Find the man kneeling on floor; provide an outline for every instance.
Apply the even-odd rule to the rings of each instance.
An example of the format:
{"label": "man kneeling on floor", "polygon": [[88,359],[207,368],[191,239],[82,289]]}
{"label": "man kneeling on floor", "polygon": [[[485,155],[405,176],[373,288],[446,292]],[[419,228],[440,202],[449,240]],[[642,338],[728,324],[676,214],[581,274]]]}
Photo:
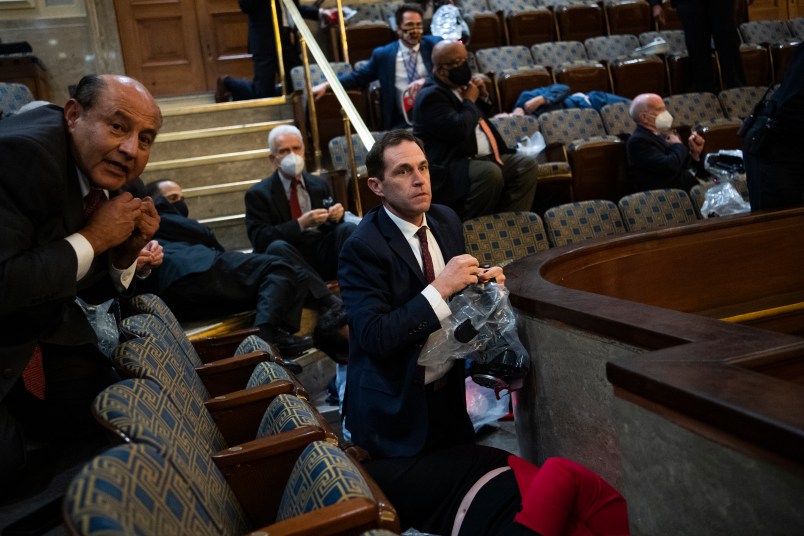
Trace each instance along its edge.
{"label": "man kneeling on floor", "polygon": [[208,227],[189,217],[181,187],[173,181],[159,180],[148,184],[146,190],[154,199],[156,208],[162,219],[156,237],[164,246],[164,261],[150,279],[156,293],[163,299],[180,320],[208,319],[256,308],[255,326],[259,328],[261,338],[274,344],[285,357],[297,355],[312,347],[312,337],[291,335],[299,329],[302,309],[306,302],[323,310],[340,303],[339,299],[331,293],[317,274],[303,267],[296,252],[286,250],[280,244],[263,254],[226,251]]}

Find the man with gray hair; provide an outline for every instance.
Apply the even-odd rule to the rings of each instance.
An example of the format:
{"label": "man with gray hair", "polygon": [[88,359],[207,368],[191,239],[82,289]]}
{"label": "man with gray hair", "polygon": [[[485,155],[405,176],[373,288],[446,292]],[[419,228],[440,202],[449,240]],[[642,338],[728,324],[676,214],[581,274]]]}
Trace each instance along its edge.
{"label": "man with gray hair", "polygon": [[305,172],[304,144],[301,132],[295,126],[282,125],[273,129],[268,136],[269,160],[277,169],[273,174],[252,187],[246,192],[245,199],[247,232],[255,252],[262,253],[275,241],[284,241],[296,248],[309,265],[326,280],[335,279],[337,272],[337,259],[343,244],[355,228],[355,224],[343,222],[344,206],[333,201],[331,189],[325,180]]}
{"label": "man with gray hair", "polygon": [[687,191],[697,183],[696,172],[701,170],[700,156],[704,146],[704,138],[694,131],[689,135],[687,147],[672,128],[673,118],[666,108],[662,98],[655,94],[641,94],[634,98],[628,112],[637,125],[626,144],[629,177],[634,191],[641,191],[665,188],[675,188]]}

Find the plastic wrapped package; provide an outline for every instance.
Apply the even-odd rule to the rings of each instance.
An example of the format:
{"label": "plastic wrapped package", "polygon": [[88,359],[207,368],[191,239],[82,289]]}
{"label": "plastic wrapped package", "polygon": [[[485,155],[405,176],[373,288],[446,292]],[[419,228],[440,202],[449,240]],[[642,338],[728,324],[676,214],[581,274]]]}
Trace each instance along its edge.
{"label": "plastic wrapped package", "polygon": [[749,212],[751,209],[750,204],[746,202],[730,181],[724,181],[716,184],[710,188],[705,192],[705,200],[700,210],[703,217],[708,218],[714,216],[724,216]]}
{"label": "plastic wrapped package", "polygon": [[717,152],[707,154],[704,160],[704,168],[719,181],[731,181],[745,177],[745,169],[741,150],[722,150]]}

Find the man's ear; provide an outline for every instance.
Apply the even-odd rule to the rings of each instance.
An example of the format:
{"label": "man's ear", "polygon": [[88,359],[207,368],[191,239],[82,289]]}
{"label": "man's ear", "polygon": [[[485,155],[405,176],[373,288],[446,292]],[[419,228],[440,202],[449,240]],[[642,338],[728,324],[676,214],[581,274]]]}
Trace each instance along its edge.
{"label": "man's ear", "polygon": [[369,177],[367,180],[368,187],[373,193],[379,197],[384,197],[383,194],[382,182],[378,178],[374,177]]}
{"label": "man's ear", "polygon": [[74,129],[76,121],[80,115],[81,111],[81,105],[74,99],[69,99],[64,108],[64,117],[70,131]]}

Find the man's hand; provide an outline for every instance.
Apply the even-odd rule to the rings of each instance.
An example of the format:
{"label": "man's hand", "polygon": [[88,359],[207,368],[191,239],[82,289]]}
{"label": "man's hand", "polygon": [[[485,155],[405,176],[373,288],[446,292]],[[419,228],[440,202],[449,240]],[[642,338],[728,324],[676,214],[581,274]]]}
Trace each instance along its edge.
{"label": "man's hand", "polygon": [[131,265],[139,256],[142,250],[153,237],[159,227],[160,218],[155,208],[153,201],[150,197],[144,197],[141,202],[139,215],[135,222],[135,228],[129,237],[119,246],[115,250],[113,256],[113,262],[115,267],[123,269]]}
{"label": "man's hand", "polygon": [[321,208],[323,209],[314,209],[305,213],[297,220],[302,230],[309,228],[317,227],[327,221],[329,217],[329,210]]}
{"label": "man's hand", "polygon": [[688,139],[688,144],[690,151],[691,157],[696,161],[700,160],[700,155],[703,149],[705,142],[704,138],[697,133],[698,132],[693,131]]}
{"label": "man's hand", "polygon": [[652,7],[652,13],[653,19],[657,21],[660,27],[664,27],[666,23],[665,14],[663,8],[661,4],[658,4]]}
{"label": "man's hand", "polygon": [[478,281],[481,283],[491,281],[493,278],[500,287],[504,286],[505,280],[505,276],[501,267],[497,266],[492,267],[487,269],[480,269],[478,273]]}
{"label": "man's hand", "polygon": [[469,84],[463,88],[460,92],[463,98],[472,102],[475,102],[480,94],[479,87],[470,80]]}
{"label": "man's hand", "polygon": [[665,135],[665,139],[668,143],[673,144],[677,144],[681,143],[681,141],[676,132],[671,132]]}
{"label": "man's hand", "polygon": [[415,100],[416,96],[424,84],[426,78],[421,78],[414,81],[409,84],[407,88],[410,97]]}
{"label": "man's hand", "polygon": [[136,261],[137,263],[136,272],[139,277],[143,278],[148,276],[153,268],[161,265],[164,258],[164,254],[163,247],[155,240],[150,240],[140,252]]}
{"label": "man's hand", "polygon": [[532,113],[536,111],[540,107],[545,104],[546,100],[544,96],[537,96],[530,99],[524,104],[524,108],[526,112]]}
{"label": "man's hand", "polygon": [[468,254],[464,254],[451,258],[443,270],[435,279],[431,284],[439,293],[444,300],[453,294],[460,291],[470,284],[476,284],[478,281],[478,275],[480,271],[479,264],[476,258]]}
{"label": "man's hand", "polygon": [[129,192],[125,192],[105,202],[94,212],[85,226],[79,232],[88,240],[96,256],[121,244],[129,238],[134,230],[141,213],[142,200],[135,198]]}
{"label": "man's hand", "polygon": [[315,100],[319,100],[326,92],[329,87],[329,82],[324,82],[312,87],[312,92]]}
{"label": "man's hand", "polygon": [[336,222],[340,221],[344,213],[344,209],[341,203],[337,203],[328,208],[328,216],[327,220],[329,221]]}

